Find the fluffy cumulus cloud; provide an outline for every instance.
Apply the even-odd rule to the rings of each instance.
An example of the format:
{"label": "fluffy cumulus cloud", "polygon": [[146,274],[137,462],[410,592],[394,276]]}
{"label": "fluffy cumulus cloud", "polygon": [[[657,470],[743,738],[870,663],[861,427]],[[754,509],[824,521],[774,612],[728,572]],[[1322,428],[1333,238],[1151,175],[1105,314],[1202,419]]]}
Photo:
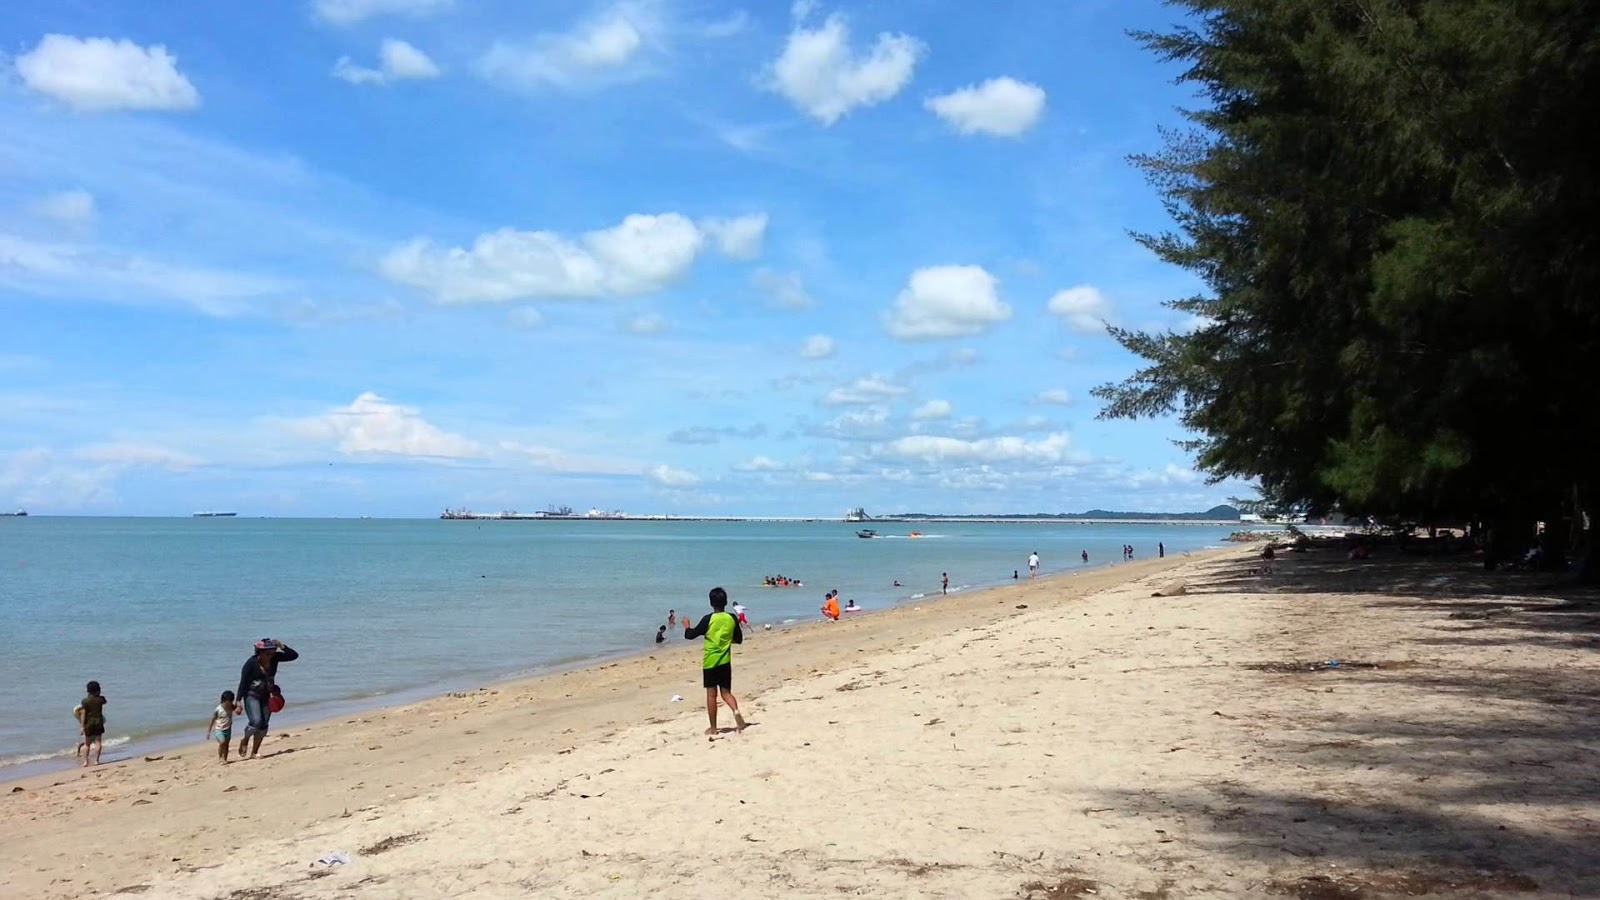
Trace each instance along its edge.
{"label": "fluffy cumulus cloud", "polygon": [[851,384],[834,388],[823,397],[821,402],[826,405],[864,405],[871,404],[903,395],[909,391],[906,387],[890,382],[879,376],[874,375],[858,379]]}
{"label": "fluffy cumulus cloud", "polygon": [[698,485],[701,481],[700,477],[690,472],[664,464],[660,464],[649,469],[645,473],[649,480],[660,486],[670,488],[686,488]]}
{"label": "fluffy cumulus cloud", "polygon": [[393,39],[385,39],[380,46],[379,67],[373,68],[358,65],[348,57],[341,57],[336,63],[332,71],[333,76],[353,84],[384,85],[399,81],[437,78],[441,73],[439,67],[422,51],[404,41]]}
{"label": "fluffy cumulus cloud", "polygon": [[886,320],[889,333],[905,341],[957,337],[979,334],[1010,318],[1012,309],[999,298],[997,279],[982,267],[967,265],[948,265],[919,269],[913,273],[906,288],[900,293]]}
{"label": "fluffy cumulus cloud", "polygon": [[836,345],[834,339],[826,335],[816,334],[808,337],[801,345],[799,353],[801,357],[808,359],[823,359],[833,356],[836,351]]}
{"label": "fluffy cumulus cloud", "polygon": [[33,204],[33,210],[36,214],[63,224],[78,225],[89,223],[95,219],[97,212],[95,196],[86,190],[77,189],[51,194],[41,198]]}
{"label": "fluffy cumulus cloud", "polygon": [[530,299],[588,299],[635,296],[656,292],[681,279],[704,249],[708,236],[698,225],[678,213],[654,215],[631,214],[615,227],[588,232],[575,238],[548,231],[520,231],[509,227],[481,235],[468,247],[442,248],[421,237],[391,251],[380,264],[380,271],[388,280],[416,288],[443,305]]}
{"label": "fluffy cumulus cloud", "polygon": [[1087,285],[1080,285],[1057,292],[1049,301],[1048,308],[1051,313],[1061,318],[1065,325],[1074,332],[1090,335],[1104,332],[1108,321],[1112,318],[1113,311],[1111,303],[1097,288]]}
{"label": "fluffy cumulus cloud", "polygon": [[1006,77],[1000,77],[928,99],[924,105],[962,135],[984,134],[1005,137],[1015,137],[1032,128],[1040,119],[1046,103],[1046,92],[1036,85]]}
{"label": "fluffy cumulus cloud", "polygon": [[394,403],[373,392],[364,392],[348,405],[336,408],[322,415],[293,421],[290,425],[291,433],[308,440],[332,442],[340,453],[354,457],[373,457],[391,456],[442,460],[479,457],[484,455],[484,449],[475,442],[443,430],[424,419],[418,409]]}
{"label": "fluffy cumulus cloud", "polygon": [[752,284],[765,295],[767,304],[773,308],[795,310],[809,309],[815,303],[797,273],[786,273],[765,269],[758,269],[751,277]]}
{"label": "fluffy cumulus cloud", "polygon": [[916,65],[925,53],[925,46],[914,37],[896,33],[881,33],[864,53],[851,47],[848,25],[843,17],[834,13],[815,29],[797,21],[779,57],[773,62],[766,84],[823,125],[831,125],[855,108],[879,104],[897,95],[912,79]]}
{"label": "fluffy cumulus cloud", "polygon": [[1053,433],[1034,440],[1017,436],[1001,436],[971,439],[931,435],[909,435],[875,447],[875,454],[882,458],[924,462],[931,465],[950,464],[984,464],[1007,463],[1058,464],[1072,462],[1081,458],[1073,450],[1068,436],[1063,433]]}
{"label": "fluffy cumulus cloud", "polygon": [[98,37],[84,38],[49,33],[31,51],[15,59],[16,69],[26,87],[61,101],[80,111],[139,110],[189,110],[200,104],[199,92],[178,68],[176,57],[161,45],[145,47],[131,41]]}
{"label": "fluffy cumulus cloud", "polygon": [[1068,391],[1061,389],[1048,389],[1039,392],[1034,399],[1038,404],[1065,406],[1071,404],[1071,397]]}
{"label": "fluffy cumulus cloud", "polygon": [[446,12],[454,7],[454,0],[315,0],[313,8],[318,18],[327,23],[343,26],[352,25],[370,18],[382,16],[400,16],[419,18]]}
{"label": "fluffy cumulus cloud", "polygon": [[479,73],[492,84],[514,90],[533,90],[549,87],[572,89],[624,78],[637,73],[635,63],[646,45],[651,26],[643,4],[626,4],[617,6],[564,32],[543,33],[523,42],[498,41],[479,59]]}
{"label": "fluffy cumulus cloud", "polygon": [[768,216],[762,212],[731,218],[709,218],[701,221],[700,228],[710,239],[715,241],[720,251],[728,257],[741,260],[753,260],[760,256],[768,223]]}
{"label": "fluffy cumulus cloud", "polygon": [[934,399],[926,402],[912,412],[911,419],[918,421],[930,421],[948,418],[952,413],[952,405],[947,401],[940,399]]}

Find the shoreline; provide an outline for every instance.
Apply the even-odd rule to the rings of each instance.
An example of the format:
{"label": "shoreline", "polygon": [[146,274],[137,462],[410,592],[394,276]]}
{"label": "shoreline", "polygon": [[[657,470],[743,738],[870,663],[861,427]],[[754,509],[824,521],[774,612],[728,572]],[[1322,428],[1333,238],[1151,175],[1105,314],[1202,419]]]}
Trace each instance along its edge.
{"label": "shoreline", "polygon": [[[0,818],[0,842],[32,861],[58,855],[58,836],[105,828],[136,832],[151,826],[151,818],[178,816],[195,827],[182,851],[151,853],[134,841],[114,851],[121,861],[104,860],[104,878],[118,878],[178,859],[189,865],[238,845],[249,832],[251,815],[239,814],[232,794],[295,786],[294,832],[357,810],[374,810],[446,787],[455,780],[483,778],[532,755],[559,755],[581,745],[604,744],[629,727],[679,721],[684,739],[694,740],[704,723],[697,676],[699,644],[678,639],[642,654],[491,683],[418,701],[289,725],[276,720],[257,760],[218,765],[211,742],[190,741],[175,750],[87,768],[69,768],[7,781],[7,815]],[[931,597],[832,623],[811,620],[759,632],[736,651],[736,690],[745,706],[758,711],[763,696],[860,661],[862,654],[902,655],[924,642],[1012,612],[1012,607],[1069,604],[1096,593],[1238,553],[1232,546],[1100,567]],[[20,871],[28,896],[77,897],[80,888],[51,888]]]}
{"label": "shoreline", "polygon": [[[456,676],[364,696],[335,698],[316,702],[311,718],[297,728],[317,727],[348,716],[360,716],[438,699],[457,692],[516,685],[521,682],[650,656],[666,645],[650,645],[577,658],[571,658],[508,671]],[[102,766],[141,761],[143,757],[166,753],[189,745],[190,723],[109,736]],[[18,754],[15,762],[0,761],[0,786],[79,769],[74,753],[64,748],[46,753]],[[962,597],[1028,582],[1028,580],[1001,579],[958,586],[949,593],[910,593],[883,606],[870,608],[852,619],[879,615],[911,605]],[[1043,574],[1032,581],[1037,584],[1050,580],[1112,571],[1127,562],[1107,561]],[[807,626],[828,624],[813,616],[753,624],[753,631],[770,624],[772,634]],[[1234,548],[1218,546],[1178,552],[1171,559],[1181,559],[1187,554],[1207,553]],[[670,632],[667,646],[682,641]],[[1157,559],[1133,562],[1161,562]],[[797,586],[795,590],[813,590]]]}

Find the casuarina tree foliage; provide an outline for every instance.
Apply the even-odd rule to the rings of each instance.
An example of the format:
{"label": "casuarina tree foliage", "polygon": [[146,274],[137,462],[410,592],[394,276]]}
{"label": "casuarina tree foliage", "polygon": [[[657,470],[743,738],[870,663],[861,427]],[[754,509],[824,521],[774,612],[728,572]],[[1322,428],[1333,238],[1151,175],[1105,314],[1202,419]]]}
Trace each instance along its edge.
{"label": "casuarina tree foliage", "polygon": [[1196,86],[1201,101],[1156,153],[1134,159],[1161,194],[1177,227],[1169,233],[1135,235],[1160,258],[1198,275],[1206,290],[1168,303],[1201,323],[1186,333],[1113,330],[1116,338],[1146,363],[1126,381],[1097,388],[1107,418],[1176,414],[1194,433],[1199,465],[1213,476],[1254,478],[1275,502],[1416,521],[1473,521],[1508,546],[1531,541],[1535,520],[1547,523],[1547,553],[1585,543],[1595,503],[1600,434],[1597,419],[1600,247],[1593,112],[1600,89],[1600,4],[1581,0],[1176,0],[1189,24],[1135,35],[1154,55],[1182,66],[1180,81]]}

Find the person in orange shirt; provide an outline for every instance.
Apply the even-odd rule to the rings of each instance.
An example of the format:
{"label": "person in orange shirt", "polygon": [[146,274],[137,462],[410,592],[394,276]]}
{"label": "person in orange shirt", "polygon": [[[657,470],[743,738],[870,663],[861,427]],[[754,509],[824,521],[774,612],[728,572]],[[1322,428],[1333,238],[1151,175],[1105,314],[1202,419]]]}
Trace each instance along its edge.
{"label": "person in orange shirt", "polygon": [[830,591],[825,597],[824,603],[821,609],[824,616],[831,621],[837,621],[840,617],[840,610],[836,598],[836,591]]}

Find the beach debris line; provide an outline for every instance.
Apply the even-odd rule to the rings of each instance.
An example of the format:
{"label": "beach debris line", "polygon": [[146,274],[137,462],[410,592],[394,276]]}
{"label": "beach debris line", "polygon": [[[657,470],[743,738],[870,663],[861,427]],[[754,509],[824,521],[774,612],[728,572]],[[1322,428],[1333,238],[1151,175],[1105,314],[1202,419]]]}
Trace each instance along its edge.
{"label": "beach debris line", "polygon": [[1319,672],[1341,669],[1362,669],[1397,668],[1404,664],[1365,662],[1335,659],[1312,661],[1292,661],[1245,664],[1244,668],[1256,671],[1279,673],[1296,673]]}

